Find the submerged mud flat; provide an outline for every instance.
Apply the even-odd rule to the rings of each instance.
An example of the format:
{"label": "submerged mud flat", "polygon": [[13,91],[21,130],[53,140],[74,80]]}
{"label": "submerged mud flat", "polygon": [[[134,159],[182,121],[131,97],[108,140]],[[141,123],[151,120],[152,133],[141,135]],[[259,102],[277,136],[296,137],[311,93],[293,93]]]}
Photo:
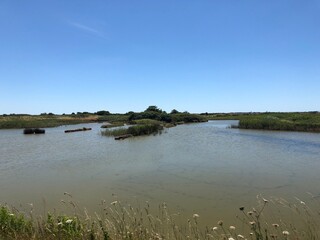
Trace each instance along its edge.
{"label": "submerged mud flat", "polygon": [[199,214],[202,223],[211,225],[221,219],[232,221],[239,206],[255,206],[258,193],[266,197],[272,196],[304,199],[308,191],[316,195],[320,193],[318,170],[320,166],[320,135],[309,133],[275,132],[233,129],[227,127],[235,123],[235,121],[209,121],[211,122],[177,126],[167,130],[160,135],[134,138],[119,142],[100,134],[100,124],[85,124],[70,126],[73,128],[91,127],[93,131],[63,134],[69,127],[48,128],[45,135],[23,135],[20,130],[0,130],[0,187],[1,195],[0,202],[16,206],[32,204],[42,213],[43,207],[47,210],[58,209],[64,212],[65,206],[60,202],[67,197],[63,192],[69,192],[81,207],[85,207],[90,211],[99,211],[101,199],[111,202],[117,199],[128,202],[143,202],[148,201],[155,206],[165,201],[173,212],[179,212],[187,218],[195,213]]}

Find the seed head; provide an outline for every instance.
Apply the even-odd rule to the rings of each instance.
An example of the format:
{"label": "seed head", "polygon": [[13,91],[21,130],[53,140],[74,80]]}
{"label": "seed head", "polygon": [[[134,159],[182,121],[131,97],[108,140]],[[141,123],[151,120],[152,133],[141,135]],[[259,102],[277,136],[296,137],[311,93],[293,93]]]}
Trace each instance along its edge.
{"label": "seed head", "polygon": [[273,227],[278,228],[279,226],[279,224],[272,224]]}
{"label": "seed head", "polygon": [[231,230],[235,230],[236,229],[235,226],[230,226],[229,229]]}
{"label": "seed head", "polygon": [[198,214],[193,214],[193,218],[195,219],[200,217],[199,216]]}
{"label": "seed head", "polygon": [[285,236],[288,236],[289,234],[289,232],[288,231],[284,231],[281,233]]}
{"label": "seed head", "polygon": [[66,219],[66,223],[70,224],[71,223],[74,221],[72,219],[68,219],[67,221]]}
{"label": "seed head", "polygon": [[221,219],[219,222],[218,220],[218,225],[221,226],[223,225],[223,221]]}
{"label": "seed head", "polygon": [[115,205],[119,202],[117,201],[113,201],[112,203],[111,201],[111,205]]}

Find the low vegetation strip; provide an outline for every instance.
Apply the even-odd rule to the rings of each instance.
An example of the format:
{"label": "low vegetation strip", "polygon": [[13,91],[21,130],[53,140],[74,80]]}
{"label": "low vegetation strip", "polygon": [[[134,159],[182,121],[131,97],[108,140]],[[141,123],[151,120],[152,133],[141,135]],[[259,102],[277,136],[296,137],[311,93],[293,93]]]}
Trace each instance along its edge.
{"label": "low vegetation strip", "polygon": [[263,118],[259,119],[244,119],[239,121],[239,125],[236,127],[243,129],[254,129],[273,130],[294,131],[315,132],[320,132],[320,124],[316,123],[307,123],[295,122],[288,120],[282,119],[278,119]]}
{"label": "low vegetation strip", "polygon": [[47,116],[35,115],[11,115],[9,116],[0,116],[0,129],[4,129],[27,128],[38,128],[55,127],[63,125],[67,125],[85,123],[95,122],[98,120],[98,116],[70,116],[72,115],[66,116],[58,115],[50,116],[52,115]]}

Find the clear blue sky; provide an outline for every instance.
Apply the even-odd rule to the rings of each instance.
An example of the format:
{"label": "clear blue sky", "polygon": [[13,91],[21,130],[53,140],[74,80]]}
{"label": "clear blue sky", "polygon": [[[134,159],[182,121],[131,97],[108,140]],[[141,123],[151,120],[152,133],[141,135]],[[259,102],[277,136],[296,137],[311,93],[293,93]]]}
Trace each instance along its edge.
{"label": "clear blue sky", "polygon": [[113,112],[142,111],[150,105],[155,105],[169,112],[174,108],[180,111],[199,112],[268,111],[320,111],[320,0],[198,0],[91,0],[64,1],[60,0],[0,0],[0,113],[27,113],[38,114],[42,112],[67,113],[82,111],[92,112],[104,109]]}

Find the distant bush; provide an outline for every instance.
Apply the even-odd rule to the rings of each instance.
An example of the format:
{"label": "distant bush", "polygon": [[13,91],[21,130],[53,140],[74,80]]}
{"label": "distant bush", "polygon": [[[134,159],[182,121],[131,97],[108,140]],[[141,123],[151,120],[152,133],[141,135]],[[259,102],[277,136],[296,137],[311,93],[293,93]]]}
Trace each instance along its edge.
{"label": "distant bush", "polygon": [[169,113],[172,114],[176,114],[181,113],[175,109],[174,109]]}
{"label": "distant bush", "polygon": [[153,106],[149,106],[145,111],[146,112],[155,112],[162,113],[163,111],[159,108],[157,106],[151,105]]}
{"label": "distant bush", "polygon": [[173,114],[171,115],[172,119],[172,121],[177,123],[180,122],[190,123],[197,122],[203,122],[207,120],[202,116],[196,114],[184,113],[176,113],[178,114]]}
{"label": "distant bush", "polygon": [[131,113],[133,114],[129,115],[128,120],[130,121],[144,119],[151,119],[166,122],[170,122],[172,121],[172,117],[168,114],[164,112],[154,111],[143,111],[145,112],[137,113]]}
{"label": "distant bush", "polygon": [[109,111],[101,110],[102,111],[98,111],[94,114],[102,116],[105,115],[110,115],[110,112]]}

